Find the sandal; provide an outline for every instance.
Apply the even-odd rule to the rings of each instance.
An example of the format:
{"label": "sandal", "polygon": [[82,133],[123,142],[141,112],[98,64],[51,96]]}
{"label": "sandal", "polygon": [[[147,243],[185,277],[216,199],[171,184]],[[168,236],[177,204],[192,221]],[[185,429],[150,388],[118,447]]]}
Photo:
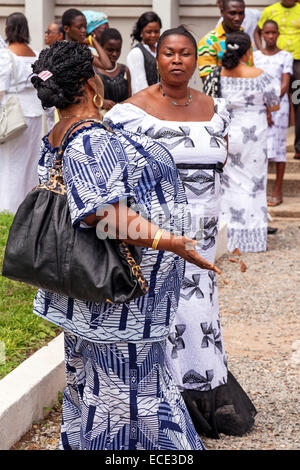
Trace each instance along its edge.
{"label": "sandal", "polygon": [[283,201],[283,199],[279,197],[272,197],[274,196],[270,197],[268,201],[267,200],[267,205],[270,207],[274,207],[280,205]]}

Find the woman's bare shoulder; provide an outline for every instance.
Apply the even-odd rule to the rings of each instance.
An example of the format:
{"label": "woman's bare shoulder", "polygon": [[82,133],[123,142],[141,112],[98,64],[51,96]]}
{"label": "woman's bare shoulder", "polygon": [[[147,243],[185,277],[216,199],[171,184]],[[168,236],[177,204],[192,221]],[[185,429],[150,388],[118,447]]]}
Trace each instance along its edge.
{"label": "woman's bare shoulder", "polygon": [[155,90],[157,89],[157,85],[154,85],[138,92],[131,97],[124,101],[123,103],[129,103],[133,105],[137,106],[143,109],[145,109],[146,108],[148,103],[151,103],[152,100],[155,99]]}
{"label": "woman's bare shoulder", "polygon": [[213,111],[214,107],[214,102],[213,98],[200,91],[193,89],[191,89],[191,93],[197,103],[202,105],[203,106],[211,108]]}
{"label": "woman's bare shoulder", "polygon": [[249,72],[247,72],[251,75],[250,76],[254,78],[260,75],[265,72],[262,69],[254,67],[249,67]]}

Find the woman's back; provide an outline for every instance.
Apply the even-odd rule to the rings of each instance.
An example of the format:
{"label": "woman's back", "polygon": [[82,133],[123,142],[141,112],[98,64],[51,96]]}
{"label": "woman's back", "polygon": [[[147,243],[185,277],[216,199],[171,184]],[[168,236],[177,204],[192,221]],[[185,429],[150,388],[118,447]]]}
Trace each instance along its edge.
{"label": "woman's back", "polygon": [[265,73],[259,73],[258,75],[251,77],[247,77],[223,75],[221,73],[221,96],[226,99],[227,105],[229,111],[238,110],[242,110],[246,112],[251,111],[256,111],[265,110],[265,106],[270,107],[275,106],[278,102],[278,98],[280,91],[276,85],[277,85],[272,77]]}
{"label": "woman's back", "polygon": [[[32,75],[32,70],[31,65],[36,61],[37,57],[36,53],[32,56],[27,56],[17,55],[9,49],[0,49],[0,92],[4,92],[3,104],[5,104],[11,94],[15,94],[17,92],[24,115],[28,117],[33,117],[42,116],[43,110],[34,88],[30,80],[30,76]],[[16,77],[15,81],[14,68],[15,63]]]}

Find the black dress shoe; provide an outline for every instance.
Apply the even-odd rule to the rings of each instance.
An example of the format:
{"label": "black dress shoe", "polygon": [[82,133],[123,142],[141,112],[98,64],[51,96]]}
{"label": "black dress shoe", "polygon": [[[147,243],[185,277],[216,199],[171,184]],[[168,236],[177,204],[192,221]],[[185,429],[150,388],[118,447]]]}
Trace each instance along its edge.
{"label": "black dress shoe", "polygon": [[278,230],[278,228],[270,227],[268,227],[267,232],[269,234],[275,234]]}

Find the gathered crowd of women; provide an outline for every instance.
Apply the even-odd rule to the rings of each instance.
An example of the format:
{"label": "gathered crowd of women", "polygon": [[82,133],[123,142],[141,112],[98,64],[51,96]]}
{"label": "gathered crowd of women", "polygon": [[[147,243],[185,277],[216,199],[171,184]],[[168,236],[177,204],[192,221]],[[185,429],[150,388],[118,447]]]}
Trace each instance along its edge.
{"label": "gathered crowd of women", "polygon": [[[110,27],[108,16],[98,11],[69,9],[63,14],[61,23],[51,22],[45,35],[46,48],[39,53],[31,49],[27,20],[21,12],[10,15],[6,22],[6,37],[0,49],[0,100],[3,105],[17,92],[27,125],[26,130],[0,145],[0,209],[15,213],[27,193],[39,183],[46,182],[57,159],[59,146],[67,130],[76,123],[64,147],[63,172],[73,230],[94,230],[101,217],[98,212],[112,205],[128,225],[137,218],[139,229],[134,237],[128,231],[125,242],[142,247],[141,270],[148,284],[148,291],[143,297],[121,304],[86,302],[39,289],[34,302],[34,313],[65,329],[66,386],[63,403],[60,450],[204,450],[200,435],[219,438],[221,433],[240,436],[252,430],[257,409],[228,368],[219,309],[217,278],[221,271],[214,265],[220,223],[226,223],[228,231],[228,251],[257,252],[267,250],[268,217],[267,206],[281,204],[285,157],[285,145],[289,116],[288,92],[293,71],[293,56],[276,46],[280,30],[275,20],[267,20],[261,29],[266,46],[254,52],[250,36],[238,27],[230,29],[228,9],[236,9],[241,24],[245,6],[242,0],[224,0],[221,6],[224,12],[220,25],[226,32],[221,61],[206,74],[202,91],[190,87],[191,79],[199,63],[199,47],[192,33],[183,25],[161,32],[162,22],[155,12],[145,12],[136,22],[132,35],[133,46],[125,64],[119,63],[123,42],[120,31]],[[277,163],[277,177],[271,200],[267,201],[266,186],[269,159]],[[42,115],[47,112],[49,131],[41,143]],[[111,222],[120,239],[122,232],[116,220]]]}

